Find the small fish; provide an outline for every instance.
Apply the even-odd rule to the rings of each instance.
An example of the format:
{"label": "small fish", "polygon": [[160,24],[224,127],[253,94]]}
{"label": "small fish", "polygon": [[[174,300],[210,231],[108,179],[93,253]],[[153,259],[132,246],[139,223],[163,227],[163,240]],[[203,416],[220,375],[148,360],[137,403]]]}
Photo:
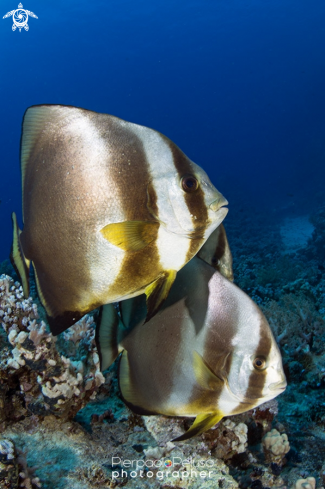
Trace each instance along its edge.
{"label": "small fish", "polygon": [[194,163],[170,140],[158,132],[111,116],[73,107],[44,105],[31,107],[26,111],[23,122],[21,146],[21,160],[24,228],[20,231],[13,213],[14,234],[11,259],[22,281],[25,297],[29,295],[29,268],[33,264],[39,296],[46,310],[51,330],[55,335],[65,330],[86,313],[104,304],[127,299],[142,294],[147,295],[147,320],[154,316],[168,294],[178,272],[198,251],[227,214],[227,201],[215,188],[204,171]]}
{"label": "small fish", "polygon": [[196,417],[190,429],[175,441],[181,441],[202,433],[216,424],[225,416],[238,414],[249,410],[275,397],[285,389],[286,382],[280,353],[268,323],[258,306],[239,288],[196,256],[179,272],[170,294],[159,312],[149,322],[145,323],[146,307],[142,296],[120,303],[121,318],[112,305],[103,307],[96,335],[103,370],[107,367],[122,350],[119,366],[119,383],[122,396],[126,404],[136,413],[146,415],[155,414]]}

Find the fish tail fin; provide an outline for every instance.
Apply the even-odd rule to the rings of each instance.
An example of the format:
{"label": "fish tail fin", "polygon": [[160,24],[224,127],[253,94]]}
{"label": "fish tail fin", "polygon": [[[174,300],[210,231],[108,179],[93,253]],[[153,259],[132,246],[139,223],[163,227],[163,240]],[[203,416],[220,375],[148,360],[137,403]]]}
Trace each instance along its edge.
{"label": "fish tail fin", "polygon": [[179,441],[183,441],[188,439],[194,436],[201,434],[211,428],[223,418],[223,414],[219,412],[215,413],[198,415],[195,420],[190,429],[188,430],[182,435],[171,441]]}
{"label": "fish tail fin", "polygon": [[112,364],[119,354],[118,341],[118,329],[120,320],[116,310],[113,304],[106,304],[100,308],[99,318],[97,322],[95,339],[100,361],[100,367],[101,371],[105,370]]}
{"label": "fish tail fin", "polygon": [[173,284],[177,275],[177,271],[173,270],[169,270],[160,275],[161,276],[147,287],[146,286],[145,292],[147,300],[147,311],[146,322],[148,322],[158,311],[166,299]]}
{"label": "fish tail fin", "polygon": [[28,299],[30,291],[29,279],[30,261],[25,256],[21,245],[20,236],[21,232],[22,232],[18,226],[16,214],[13,211],[12,215],[13,229],[13,241],[11,249],[10,258],[11,262],[19,277],[22,283],[24,295]]}

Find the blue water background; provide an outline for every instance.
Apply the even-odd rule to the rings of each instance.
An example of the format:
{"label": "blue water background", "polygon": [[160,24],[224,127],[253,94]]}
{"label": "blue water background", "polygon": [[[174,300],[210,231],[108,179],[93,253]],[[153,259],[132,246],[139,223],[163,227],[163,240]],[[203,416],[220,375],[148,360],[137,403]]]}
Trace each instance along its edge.
{"label": "blue water background", "polygon": [[18,0],[2,0],[0,16],[0,94],[1,98],[0,165],[0,261],[8,256],[11,243],[11,211],[17,211],[21,223],[21,191],[19,155],[21,121],[27,106],[45,103],[74,105],[115,115],[124,119],[155,128],[174,140],[189,157],[204,167],[217,187],[230,201],[229,219],[238,219],[240,208],[254,215],[254,211],[281,216],[291,212],[299,214],[315,209],[324,202],[325,124],[325,2],[321,0],[244,0],[136,1],[122,0],[97,1],[23,0],[24,8],[33,11],[39,19],[29,18],[30,31],[12,32],[12,18],[1,19],[7,12],[16,8]]}

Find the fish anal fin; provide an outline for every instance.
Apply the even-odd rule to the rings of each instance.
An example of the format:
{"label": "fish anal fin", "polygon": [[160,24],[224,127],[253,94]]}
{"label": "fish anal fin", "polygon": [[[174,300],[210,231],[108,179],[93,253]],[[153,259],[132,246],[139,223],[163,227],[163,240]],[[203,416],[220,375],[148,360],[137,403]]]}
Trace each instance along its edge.
{"label": "fish anal fin", "polygon": [[[38,295],[41,302],[46,311],[48,323],[50,327],[51,333],[55,336],[63,332],[82,318],[90,309],[83,311],[65,311],[62,313],[58,313],[50,304],[50,302],[47,298],[46,294],[43,289],[41,281],[38,274],[37,268],[33,261],[32,263],[34,271],[36,286]],[[91,309],[93,309],[97,306],[95,306]]]}
{"label": "fish anal fin", "polygon": [[[55,336],[63,332],[78,321],[83,317],[85,313],[82,313],[78,311],[66,311],[62,314],[54,317],[48,314],[47,318],[52,335]],[[42,300],[41,298],[40,296],[40,300]]]}
{"label": "fish anal fin", "polygon": [[159,226],[159,222],[131,221],[124,221],[126,222],[108,224],[103,228],[101,230],[103,237],[112,244],[124,250],[133,252],[141,250],[157,238]]}
{"label": "fish anal fin", "polygon": [[21,231],[18,226],[16,214],[13,211],[12,215],[13,229],[13,241],[10,255],[10,259],[12,264],[21,280],[24,294],[25,298],[28,298],[30,292],[29,279],[30,261],[25,257],[21,246],[20,237]]}
{"label": "fish anal fin", "polygon": [[179,441],[184,441],[197,435],[201,434],[211,428],[223,418],[223,414],[219,412],[214,413],[198,415],[189,430],[182,435],[171,441]]}
{"label": "fish anal fin", "polygon": [[119,354],[118,343],[118,329],[120,321],[116,310],[113,304],[108,304],[101,307],[96,327],[96,331],[95,340],[100,359],[100,368],[103,372],[112,364]]}
{"label": "fish anal fin", "polygon": [[173,270],[169,270],[164,272],[154,282],[147,286],[145,290],[147,307],[147,311],[146,322],[147,322],[156,314],[163,303],[165,301],[174,282],[178,271]]}
{"label": "fish anal fin", "polygon": [[124,402],[131,410],[137,414],[142,415],[155,415],[159,413],[148,410],[144,407],[147,401],[141,397],[132,384],[132,381],[129,363],[128,354],[125,349],[120,356],[118,377],[121,396]]}
{"label": "fish anal fin", "polygon": [[193,367],[196,379],[198,383],[204,390],[208,390],[213,391],[219,389],[224,385],[224,381],[215,374],[207,364],[202,357],[197,351],[193,351]]}

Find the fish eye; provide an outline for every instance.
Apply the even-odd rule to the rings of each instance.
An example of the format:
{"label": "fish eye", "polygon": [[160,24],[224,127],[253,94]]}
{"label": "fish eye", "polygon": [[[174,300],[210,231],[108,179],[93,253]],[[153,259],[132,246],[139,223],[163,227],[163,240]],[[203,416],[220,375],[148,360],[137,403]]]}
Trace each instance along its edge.
{"label": "fish eye", "polygon": [[253,362],[253,365],[256,370],[261,370],[265,369],[266,365],[266,362],[264,358],[262,357],[256,357]]}
{"label": "fish eye", "polygon": [[181,182],[182,187],[184,191],[189,193],[197,190],[199,186],[199,183],[197,179],[192,175],[186,175],[182,177]]}

